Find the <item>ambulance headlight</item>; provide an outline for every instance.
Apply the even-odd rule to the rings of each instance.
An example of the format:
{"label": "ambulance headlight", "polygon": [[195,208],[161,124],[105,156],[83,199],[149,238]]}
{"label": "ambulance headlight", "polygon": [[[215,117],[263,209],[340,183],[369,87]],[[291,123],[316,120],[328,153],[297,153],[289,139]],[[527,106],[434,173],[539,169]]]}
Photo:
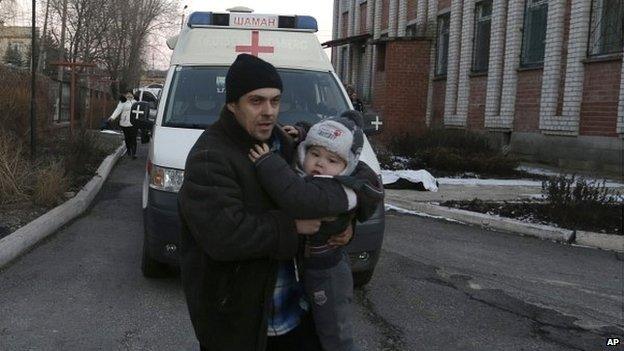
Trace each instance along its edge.
{"label": "ambulance headlight", "polygon": [[182,170],[167,168],[154,165],[150,162],[148,162],[147,169],[149,177],[149,186],[154,189],[162,191],[173,192],[178,192],[182,185],[184,178],[184,171]]}

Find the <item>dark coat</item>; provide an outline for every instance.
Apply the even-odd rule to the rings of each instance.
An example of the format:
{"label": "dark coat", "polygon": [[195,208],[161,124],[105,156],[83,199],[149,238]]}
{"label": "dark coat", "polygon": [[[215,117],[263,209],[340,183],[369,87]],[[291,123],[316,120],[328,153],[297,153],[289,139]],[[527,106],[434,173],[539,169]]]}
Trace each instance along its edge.
{"label": "dark coat", "polygon": [[[319,232],[310,237],[310,243],[315,246],[325,244],[331,236],[342,233],[352,221],[354,217],[362,222],[368,219],[374,212],[384,196],[383,189],[377,176],[371,168],[363,162],[359,162],[352,174],[348,175],[330,177],[308,176],[301,177],[279,155],[268,153],[256,161],[257,175],[260,183],[278,205],[292,218],[310,219],[328,217],[336,217],[332,220],[323,222]],[[339,247],[322,255],[322,257],[312,257],[306,260],[306,268],[312,268],[323,269],[332,267],[341,260],[344,247]],[[357,196],[357,206],[354,211],[348,212],[348,203],[346,194],[343,186],[351,188]]]}
{"label": "dark coat", "polygon": [[[293,219],[280,210],[258,183],[254,166],[247,156],[250,149],[257,142],[241,127],[230,112],[224,108],[218,121],[204,132],[190,151],[186,162],[185,179],[178,198],[182,227],[180,245],[181,278],[192,322],[200,344],[212,350],[237,351],[265,350],[267,335],[267,318],[277,275],[278,260],[292,259],[297,253],[300,239]],[[274,131],[281,140],[282,156],[290,162],[294,154],[294,142],[277,126]]]}

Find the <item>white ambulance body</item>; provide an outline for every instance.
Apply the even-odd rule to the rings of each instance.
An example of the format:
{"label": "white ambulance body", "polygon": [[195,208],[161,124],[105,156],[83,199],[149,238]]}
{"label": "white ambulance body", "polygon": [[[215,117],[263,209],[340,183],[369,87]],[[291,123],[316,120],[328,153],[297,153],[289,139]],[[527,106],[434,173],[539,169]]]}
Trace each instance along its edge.
{"label": "white ambulance body", "polygon": [[[146,276],[158,276],[165,264],[177,264],[177,245],[180,226],[177,211],[177,193],[182,183],[186,158],[190,150],[205,128],[216,121],[225,101],[225,78],[228,68],[239,54],[246,53],[255,55],[273,64],[280,74],[284,85],[278,121],[283,124],[292,124],[302,120],[313,123],[352,108],[351,103],[331,64],[316,37],[317,25],[315,18],[307,16],[284,16],[234,12],[226,13],[196,12],[189,16],[187,23],[178,36],[168,40],[167,44],[174,50],[165,84],[162,92],[149,150],[142,199],[145,233],[142,268]],[[348,247],[352,259],[354,275],[358,284],[364,284],[370,279],[380,251],[384,228],[383,203],[371,220],[357,225],[355,238]],[[367,140],[360,158],[379,173],[379,164]]]}

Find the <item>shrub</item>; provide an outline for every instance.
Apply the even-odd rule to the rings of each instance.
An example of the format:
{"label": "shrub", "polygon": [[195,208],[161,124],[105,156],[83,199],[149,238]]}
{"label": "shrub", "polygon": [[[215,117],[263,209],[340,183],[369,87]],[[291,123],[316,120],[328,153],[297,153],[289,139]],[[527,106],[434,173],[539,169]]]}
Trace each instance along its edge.
{"label": "shrub", "polygon": [[0,129],[0,205],[26,200],[30,189],[29,179],[31,179],[31,173],[27,156],[23,151],[22,145],[14,135]]}
{"label": "shrub", "polygon": [[419,153],[423,150],[435,148],[452,149],[456,150],[461,154],[489,154],[494,153],[487,138],[483,134],[465,130],[443,129],[431,129],[422,135],[418,136],[406,134],[394,139],[389,145],[390,150],[396,155],[409,156]]}
{"label": "shrub", "polygon": [[[0,86],[0,124],[1,128],[14,134],[17,138],[23,142],[28,140],[30,128],[30,74],[28,71],[12,69],[0,66],[0,80],[2,83]],[[36,104],[37,129],[38,133],[43,132],[47,126],[48,116],[51,115],[53,107],[53,100],[50,95],[50,79],[43,76],[37,76]]]}
{"label": "shrub", "polygon": [[384,154],[380,159],[383,169],[399,169],[403,168],[420,169],[428,169],[438,176],[453,175],[470,172],[485,175],[491,175],[509,177],[517,175],[515,169],[520,162],[514,157],[506,156],[492,149],[488,138],[480,133],[463,130],[441,129],[433,129],[420,136],[405,134],[389,142],[387,149],[391,155]]}
{"label": "shrub", "polygon": [[512,176],[516,173],[515,169],[518,165],[518,159],[491,152],[487,153],[464,153],[460,150],[454,148],[442,147],[434,147],[422,151],[415,154],[410,163],[411,168],[425,168],[452,174],[471,172],[478,173],[482,175]]}
{"label": "shrub", "polygon": [[55,162],[46,167],[42,168],[37,174],[32,199],[35,204],[48,207],[52,207],[57,205],[63,201],[65,192],[68,190],[70,182],[66,175],[61,162]]}
{"label": "shrub", "polygon": [[102,157],[107,154],[107,148],[98,136],[98,135],[86,130],[76,131],[72,139],[67,142],[64,152],[65,156],[64,166],[68,174],[75,178],[81,178],[87,176],[91,176],[96,170]]}
{"label": "shrub", "polygon": [[604,220],[603,213],[607,210],[622,206],[617,201],[622,197],[616,190],[606,187],[606,180],[595,181],[579,178],[573,175],[572,177],[560,176],[551,178],[542,182],[542,192],[547,202],[546,210],[548,215],[569,226],[576,227],[589,225],[599,223]]}

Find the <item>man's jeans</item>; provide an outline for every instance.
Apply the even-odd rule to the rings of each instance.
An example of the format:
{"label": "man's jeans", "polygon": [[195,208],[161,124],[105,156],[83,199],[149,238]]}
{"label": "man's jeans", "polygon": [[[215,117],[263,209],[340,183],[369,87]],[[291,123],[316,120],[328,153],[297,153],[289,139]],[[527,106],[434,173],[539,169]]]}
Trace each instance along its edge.
{"label": "man's jeans", "polygon": [[326,269],[314,269],[306,267],[303,278],[305,291],[310,303],[316,331],[324,350],[339,351],[357,351],[353,338],[353,280],[349,262],[345,252],[337,265]]}

